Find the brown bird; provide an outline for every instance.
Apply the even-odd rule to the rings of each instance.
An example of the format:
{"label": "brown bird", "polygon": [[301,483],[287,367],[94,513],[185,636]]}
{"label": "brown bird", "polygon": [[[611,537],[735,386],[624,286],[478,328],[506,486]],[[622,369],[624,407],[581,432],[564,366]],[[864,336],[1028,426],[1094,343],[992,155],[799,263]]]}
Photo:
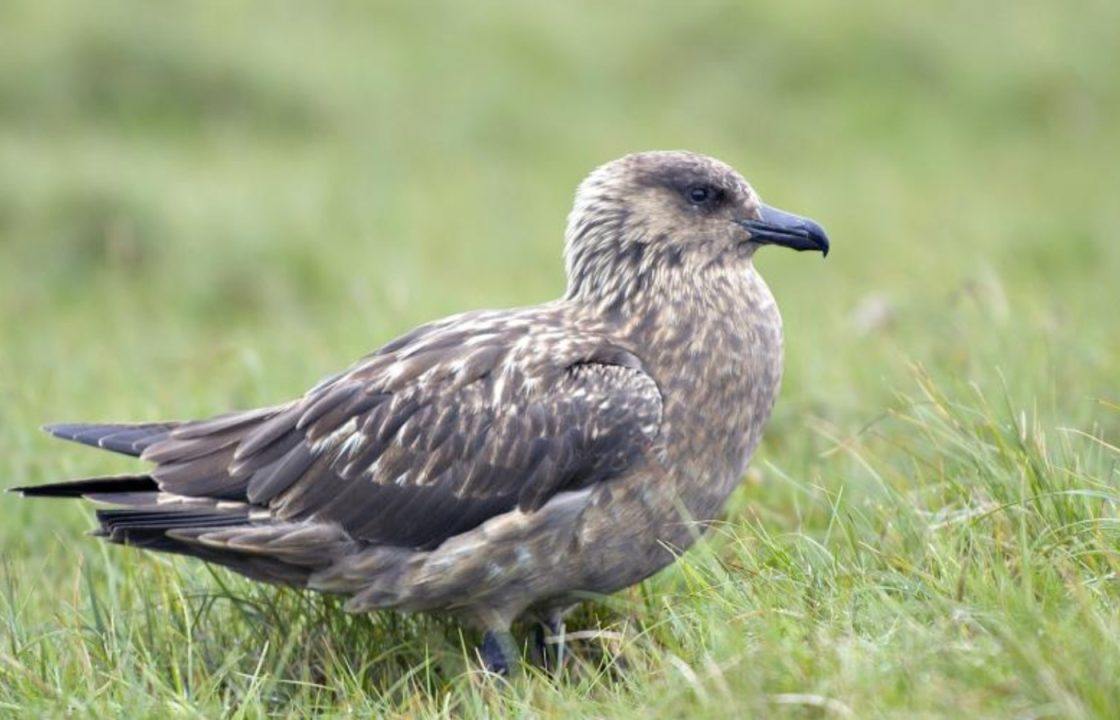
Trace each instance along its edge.
{"label": "brown bird", "polygon": [[472,312],[422,325],[288,403],[196,421],[131,424],[56,424],[45,429],[58,437],[138,457],[154,466],[146,474],[88,479],[15,489],[29,496],[83,497],[108,507],[97,511],[98,535],[116,543],[194,556],[256,579],[348,595],[346,610],[359,613],[386,608],[451,613],[485,631],[480,657],[489,670],[506,674],[517,657],[508,630],[515,619],[528,615],[558,633],[566,610],[589,596],[610,593],[640,581],[672,562],[717,515],[742,476],[771,411],[782,371],[782,323],[773,297],[752,262],[763,244],[828,253],[828,240],[820,225],[767,206],[736,170],[714,159],[683,151],[632,154],[596,169],[578,188],[566,232],[567,291],[562,299],[523,309]]}

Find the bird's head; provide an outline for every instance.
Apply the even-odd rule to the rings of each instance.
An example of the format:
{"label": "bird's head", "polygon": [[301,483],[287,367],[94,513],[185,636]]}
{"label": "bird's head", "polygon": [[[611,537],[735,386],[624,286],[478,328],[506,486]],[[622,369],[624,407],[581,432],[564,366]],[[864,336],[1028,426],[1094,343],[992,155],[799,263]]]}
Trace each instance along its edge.
{"label": "bird's head", "polygon": [[797,250],[829,251],[829,241],[823,229],[815,222],[765,205],[738,171],[713,158],[685,151],[655,151],[629,155],[596,168],[579,186],[568,222],[565,251],[569,283],[569,296],[578,296],[586,292],[625,292],[654,278],[677,272],[692,273],[704,268],[748,261],[762,245],[779,245]]}

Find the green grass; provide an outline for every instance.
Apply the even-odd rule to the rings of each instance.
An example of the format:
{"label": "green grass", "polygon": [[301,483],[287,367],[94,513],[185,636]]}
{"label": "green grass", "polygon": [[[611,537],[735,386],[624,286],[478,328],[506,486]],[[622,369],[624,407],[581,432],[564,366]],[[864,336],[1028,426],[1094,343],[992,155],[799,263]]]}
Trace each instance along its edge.
{"label": "green grass", "polygon": [[0,715],[90,717],[404,716],[409,717],[1120,717],[1120,122],[1120,6],[1113,2],[772,3],[748,9],[713,3],[467,5],[3,3],[0,19],[0,485],[12,486],[133,468],[126,460],[48,441],[36,428],[48,420],[192,417],[286,399],[416,323],[465,309],[537,303],[561,292],[560,237],[573,186],[595,165],[631,150],[684,147],[716,155],[742,169],[770,203],[818,218],[834,238],[828,261],[771,250],[759,258],[787,321],[787,377],[764,444],[717,532],[664,574],[581,612],[570,629],[597,631],[573,644],[577,662],[559,679],[528,672],[507,685],[480,677],[466,650],[474,639],[443,620],[393,615],[347,617],[333,600],[260,586],[189,561],[155,557],[89,540],[87,508],[0,496]]}

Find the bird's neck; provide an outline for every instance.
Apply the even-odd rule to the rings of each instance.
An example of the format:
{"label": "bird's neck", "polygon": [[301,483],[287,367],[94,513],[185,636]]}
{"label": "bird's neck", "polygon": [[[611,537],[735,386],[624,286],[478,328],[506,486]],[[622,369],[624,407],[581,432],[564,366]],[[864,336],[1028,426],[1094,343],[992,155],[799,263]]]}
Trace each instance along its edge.
{"label": "bird's neck", "polygon": [[634,346],[651,372],[666,376],[657,380],[680,382],[693,378],[699,383],[707,383],[715,390],[733,393],[740,388],[722,381],[754,368],[762,360],[781,359],[781,321],[773,295],[750,260],[740,260],[674,273],[668,272],[650,275],[645,284],[624,297],[602,297],[598,305],[599,312]]}

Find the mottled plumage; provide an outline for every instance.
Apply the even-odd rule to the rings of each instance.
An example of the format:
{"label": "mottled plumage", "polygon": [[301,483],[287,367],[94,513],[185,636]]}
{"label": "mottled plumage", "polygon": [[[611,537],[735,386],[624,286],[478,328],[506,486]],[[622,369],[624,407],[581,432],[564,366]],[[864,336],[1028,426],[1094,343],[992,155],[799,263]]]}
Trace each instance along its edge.
{"label": "mottled plumage", "polygon": [[[453,612],[497,634],[526,611],[555,623],[561,611],[589,593],[610,593],[660,570],[695,539],[699,523],[715,518],[746,467],[771,410],[781,374],[781,323],[774,301],[751,261],[762,243],[827,251],[827,239],[816,224],[765,207],[740,175],[718,161],[691,153],[657,152],[629,156],[597,169],[579,188],[566,235],[568,293],[561,300],[525,309],[467,313],[421,326],[289,403],[197,421],[127,425],[82,424],[48,426],[59,437],[138,457],[154,466],[145,474],[20,488],[27,495],[83,496],[109,507],[98,511],[99,533],[114,542],[200,557],[255,578],[347,594],[352,612],[389,608]],[[492,641],[484,649],[494,670],[509,667],[507,658]]]}

